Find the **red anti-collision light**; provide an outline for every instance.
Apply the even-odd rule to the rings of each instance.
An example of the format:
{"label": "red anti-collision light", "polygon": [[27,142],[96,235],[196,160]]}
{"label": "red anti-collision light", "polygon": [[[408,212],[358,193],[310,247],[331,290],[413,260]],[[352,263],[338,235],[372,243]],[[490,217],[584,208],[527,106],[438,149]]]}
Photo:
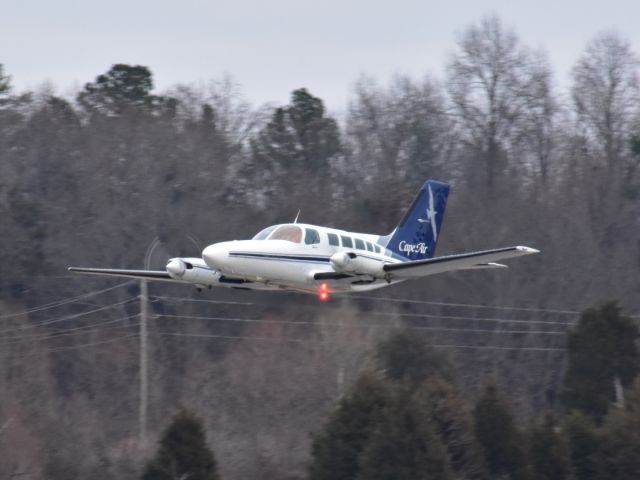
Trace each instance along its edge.
{"label": "red anti-collision light", "polygon": [[327,301],[330,297],[330,292],[327,283],[321,283],[320,288],[319,297],[321,301]]}

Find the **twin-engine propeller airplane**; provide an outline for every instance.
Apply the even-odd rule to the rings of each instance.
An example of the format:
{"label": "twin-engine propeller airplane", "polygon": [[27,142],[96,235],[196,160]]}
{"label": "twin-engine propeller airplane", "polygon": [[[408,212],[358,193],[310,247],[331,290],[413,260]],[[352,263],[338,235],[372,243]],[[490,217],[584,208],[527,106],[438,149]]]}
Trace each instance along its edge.
{"label": "twin-engine propeller airplane", "polygon": [[454,270],[469,270],[507,267],[495,261],[536,253],[539,251],[523,245],[476,252],[434,257],[436,245],[440,232],[449,190],[448,184],[430,180],[423,185],[413,203],[395,229],[387,236],[349,232],[330,228],[298,223],[275,225],[262,230],[250,240],[220,242],[207,246],[202,253],[202,258],[171,258],[163,271],[69,267],[70,271],[88,274],[147,279],[191,284],[201,289],[215,286],[259,290],[287,290],[318,294],[321,300],[327,300],[330,294],[374,289],[416,278]]}

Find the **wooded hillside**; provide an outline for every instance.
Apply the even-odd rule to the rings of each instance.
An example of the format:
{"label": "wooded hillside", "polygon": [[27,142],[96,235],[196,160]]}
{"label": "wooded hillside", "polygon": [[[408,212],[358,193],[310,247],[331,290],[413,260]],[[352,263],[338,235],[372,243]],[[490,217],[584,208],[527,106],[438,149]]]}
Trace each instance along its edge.
{"label": "wooded hillside", "polygon": [[[356,83],[343,117],[337,118],[305,87],[292,92],[289,105],[255,107],[244,101],[238,85],[228,78],[199,87],[184,85],[156,93],[150,67],[118,64],[88,83],[71,99],[47,91],[19,92],[12,90],[10,64],[0,70],[0,479],[27,472],[31,479],[139,478],[171,416],[184,406],[202,417],[223,479],[307,478],[312,440],[362,372],[371,368],[374,345],[403,327],[433,345],[451,363],[451,380],[471,402],[477,400],[490,382],[496,384],[523,423],[545,411],[562,412],[561,393],[566,367],[567,334],[584,308],[614,300],[636,325],[640,314],[640,93],[638,57],[622,36],[609,31],[591,39],[567,80],[554,78],[545,53],[533,50],[493,16],[469,27],[459,38],[443,79],[396,76],[388,81],[363,77]],[[142,268],[148,247],[156,236],[161,241],[151,254],[151,268],[163,268],[169,256],[198,255],[204,245],[222,240],[248,238],[267,225],[291,221],[300,209],[302,222],[386,235],[393,228],[426,177],[449,182],[452,188],[437,254],[444,254],[514,245],[531,245],[543,253],[512,262],[511,270],[445,274],[367,294],[332,298],[327,305],[310,296],[285,293],[266,294],[221,289],[199,293],[186,287],[151,284],[149,419],[146,445],[139,442],[139,283],[70,275],[67,265]]]}

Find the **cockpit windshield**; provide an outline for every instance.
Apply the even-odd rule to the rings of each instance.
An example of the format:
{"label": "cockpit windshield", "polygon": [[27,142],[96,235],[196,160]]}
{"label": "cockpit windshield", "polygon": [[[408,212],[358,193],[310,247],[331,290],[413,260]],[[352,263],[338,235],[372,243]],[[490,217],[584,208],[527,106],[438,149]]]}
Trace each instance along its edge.
{"label": "cockpit windshield", "polygon": [[274,225],[266,228],[261,231],[255,235],[252,239],[253,240],[265,240],[269,235],[277,226],[278,225]]}
{"label": "cockpit windshield", "polygon": [[302,230],[299,226],[293,225],[281,225],[269,238],[269,240],[284,240],[289,241],[295,243],[301,243],[302,239]]}

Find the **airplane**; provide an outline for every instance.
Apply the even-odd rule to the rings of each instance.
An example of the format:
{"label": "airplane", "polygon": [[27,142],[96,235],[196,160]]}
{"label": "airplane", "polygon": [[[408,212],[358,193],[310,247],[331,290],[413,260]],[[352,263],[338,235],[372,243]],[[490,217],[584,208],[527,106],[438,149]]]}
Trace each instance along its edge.
{"label": "airplane", "polygon": [[449,271],[506,268],[499,260],[539,253],[537,249],[524,246],[515,246],[436,257],[435,252],[437,241],[440,235],[450,185],[439,181],[427,180],[400,222],[389,235],[379,235],[358,233],[297,222],[270,226],[262,230],[251,239],[220,242],[207,246],[200,257],[178,257],[169,259],[165,270],[138,270],[99,268],[69,267],[69,271],[89,274],[174,282],[194,285],[200,290],[217,286],[252,290],[293,291],[317,294],[322,301],[328,300],[332,293],[358,292],[371,290],[430,275]]}

